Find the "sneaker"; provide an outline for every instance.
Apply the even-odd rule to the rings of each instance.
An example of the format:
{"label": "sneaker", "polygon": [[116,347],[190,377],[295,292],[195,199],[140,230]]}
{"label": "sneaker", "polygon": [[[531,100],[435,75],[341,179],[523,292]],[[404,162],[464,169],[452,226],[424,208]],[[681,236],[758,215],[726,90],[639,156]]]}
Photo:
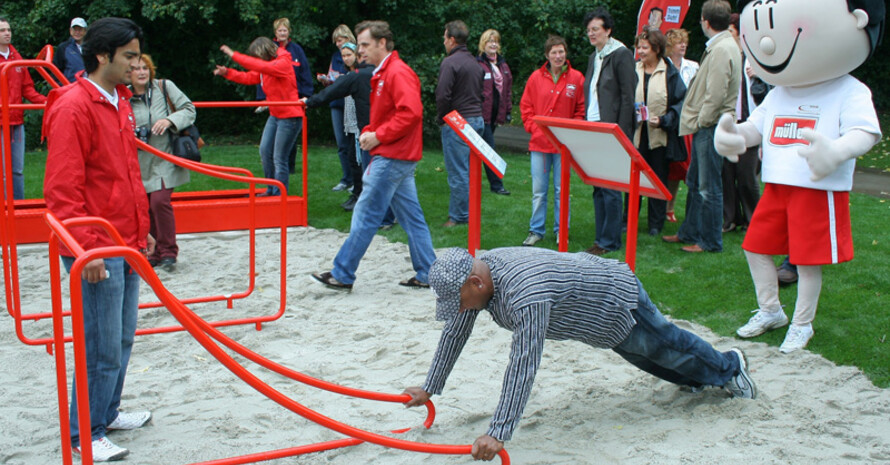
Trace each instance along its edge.
{"label": "sneaker", "polygon": [[804,348],[807,344],[814,334],[811,323],[804,326],[791,325],[787,332],[784,340],[780,348],[780,352],[785,353],[790,353]]}
{"label": "sneaker", "polygon": [[[129,450],[124,448],[119,447],[103,436],[104,437],[91,441],[92,449],[93,462],[104,462],[121,460],[129,454]],[[75,454],[80,455],[81,452],[79,447],[74,447],[73,450]]]}
{"label": "sneaker", "polygon": [[522,246],[533,246],[542,240],[544,236],[531,232],[530,231],[527,237],[522,243]]}
{"label": "sneaker", "polygon": [[337,192],[346,190],[352,186],[342,182],[340,182],[332,188],[332,192],[333,191]]}
{"label": "sneaker", "polygon": [[784,326],[788,324],[788,318],[782,311],[776,312],[766,312],[758,309],[751,312],[756,314],[745,324],[737,330],[737,336],[744,338],[749,338],[758,336],[770,330]]}
{"label": "sneaker", "polygon": [[151,418],[151,412],[147,411],[143,411],[141,412],[119,412],[117,418],[107,426],[107,430],[131,430],[139,428],[145,425]]}
{"label": "sneaker", "polygon": [[739,372],[734,376],[724,385],[724,389],[726,390],[734,397],[750,399],[756,399],[757,393],[756,385],[750,377],[747,368],[747,363],[746,358],[742,350],[737,348],[732,348],[730,351],[736,354],[739,360]]}

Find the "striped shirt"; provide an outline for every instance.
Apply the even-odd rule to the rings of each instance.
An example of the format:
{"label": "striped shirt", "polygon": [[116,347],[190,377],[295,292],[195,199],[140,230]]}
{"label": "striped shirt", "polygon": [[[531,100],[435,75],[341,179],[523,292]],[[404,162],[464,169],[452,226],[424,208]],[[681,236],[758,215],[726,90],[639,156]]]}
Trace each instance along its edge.
{"label": "striped shirt", "polygon": [[[518,423],[529,396],[541,358],[545,339],[578,341],[600,348],[613,348],[623,341],[636,323],[630,312],[638,303],[638,281],[626,264],[585,253],[568,254],[545,249],[518,247],[497,249],[482,254],[479,258],[490,267],[494,293],[486,308],[496,324],[513,332],[510,360],[504,378],[501,396],[487,434],[501,441],[509,440]],[[432,394],[441,394],[445,382],[471,333],[479,311],[465,311],[446,323],[423,389]]]}

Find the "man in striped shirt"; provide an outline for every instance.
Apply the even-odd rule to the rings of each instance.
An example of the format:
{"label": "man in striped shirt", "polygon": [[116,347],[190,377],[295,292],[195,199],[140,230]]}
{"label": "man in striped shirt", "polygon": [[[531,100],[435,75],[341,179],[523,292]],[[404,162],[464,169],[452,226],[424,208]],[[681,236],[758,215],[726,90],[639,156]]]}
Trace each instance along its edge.
{"label": "man in striped shirt", "polygon": [[491,460],[511,437],[526,404],[542,354],[545,339],[579,341],[598,348],[611,349],[639,368],[669,382],[698,389],[707,386],[723,386],[733,397],[756,398],[756,388],[747,371],[745,358],[740,348],[721,353],[699,337],[674,325],[663,317],[626,264],[585,253],[568,254],[545,249],[518,247],[491,250],[474,259],[465,249],[453,248],[440,255],[430,269],[430,284],[436,295],[436,319],[446,322],[428,376],[422,387],[411,387],[405,390],[413,399],[405,404],[409,407],[422,405],[434,394],[441,394],[445,382],[470,334],[480,310],[488,310],[496,324],[513,332],[510,361],[505,374],[500,400],[487,433],[474,442],[472,454],[475,459]]}

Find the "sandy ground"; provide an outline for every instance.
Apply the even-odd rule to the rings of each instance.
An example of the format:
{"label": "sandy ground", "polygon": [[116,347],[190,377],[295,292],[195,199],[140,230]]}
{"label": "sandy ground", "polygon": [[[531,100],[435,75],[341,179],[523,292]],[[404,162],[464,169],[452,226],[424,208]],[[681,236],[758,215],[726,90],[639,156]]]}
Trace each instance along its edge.
{"label": "sandy ground", "polygon": [[[890,390],[875,388],[857,368],[839,366],[807,351],[782,356],[775,347],[717,336],[701,326],[678,320],[679,325],[698,334],[722,350],[737,345],[745,350],[761,394],[757,401],[733,399],[717,388],[694,395],[635,369],[613,353],[570,342],[547,342],[543,363],[520,427],[506,446],[515,464],[650,463],[719,464],[890,463]],[[287,300],[285,316],[256,331],[253,326],[230,327],[224,331],[240,343],[288,367],[338,384],[392,394],[423,381],[442,326],[433,320],[434,304],[432,293],[402,288],[395,283],[412,275],[407,246],[376,238],[358,270],[359,280],[351,294],[330,290],[313,281],[308,273],[329,270],[344,234],[298,227],[288,232]],[[112,433],[110,439],[132,451],[125,464],[180,464],[295,446],[343,437],[278,406],[236,378],[185,332],[137,337],[123,398],[123,410],[151,409],[154,421],[138,431]],[[5,311],[0,318],[0,464],[53,464],[61,462],[54,359],[41,347],[26,346],[16,338],[13,319]],[[432,430],[417,429],[398,437],[430,443],[468,444],[485,431],[497,401],[511,335],[487,318],[481,318],[442,396],[433,397],[439,412]],[[159,272],[161,279],[180,299],[237,292],[246,289],[248,237],[241,233],[182,236],[179,268],[173,273]],[[302,385],[248,364],[263,380],[304,405],[342,421],[375,432],[422,425],[424,411],[391,404],[347,398]],[[274,314],[279,305],[279,235],[266,233],[257,237],[257,289],[228,311],[222,303],[194,305],[193,310],[208,319]],[[421,454],[366,444],[277,462],[316,464],[454,464],[471,462],[471,457]],[[50,310],[46,246],[25,246],[19,250],[24,314]],[[172,324],[171,316],[162,308],[142,311],[140,328]],[[27,337],[45,337],[50,333],[47,320],[24,325]],[[148,287],[143,285],[143,302],[156,300]]]}

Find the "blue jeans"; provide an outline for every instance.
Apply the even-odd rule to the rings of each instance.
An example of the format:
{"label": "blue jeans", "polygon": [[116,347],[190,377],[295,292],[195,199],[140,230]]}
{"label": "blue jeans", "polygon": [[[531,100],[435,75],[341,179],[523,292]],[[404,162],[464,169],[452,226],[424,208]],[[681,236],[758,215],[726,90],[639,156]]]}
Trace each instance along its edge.
{"label": "blue jeans", "polygon": [[636,324],[626,339],[613,350],[626,360],[642,370],[671,383],[696,387],[705,386],[724,386],[740,369],[738,357],[731,352],[720,352],[696,335],[682,329],[665,319],[652,302],[638,280],[639,293],[638,308],[632,311]]}
{"label": "blue jeans", "polygon": [[[441,138],[448,183],[450,190],[449,207],[448,211],[449,219],[455,222],[467,223],[469,213],[469,164],[470,148],[448,124],[441,126]],[[465,118],[467,122],[481,137],[484,127],[484,121],[482,116]]]}
{"label": "blue jeans", "polygon": [[352,177],[351,167],[344,127],[344,109],[341,107],[331,107],[331,117],[335,139],[338,149],[338,155],[341,166],[342,176],[339,182],[351,186],[355,183]]}
{"label": "blue jeans", "polygon": [[[264,177],[280,181],[287,189],[289,185],[289,174],[288,159],[302,128],[301,118],[278,118],[271,115],[267,120],[260,144],[260,152],[264,173]],[[271,195],[282,195],[278,188],[270,185],[266,191]]]}
{"label": "blue jeans", "polygon": [[532,213],[529,225],[529,231],[543,237],[545,233],[545,225],[547,213],[547,200],[551,175],[553,180],[554,190],[554,234],[558,237],[560,212],[561,172],[561,155],[557,153],[546,153],[532,151],[530,155],[533,197],[532,198]]}
{"label": "blue jeans", "polygon": [[[483,163],[483,167],[490,186],[490,191],[497,192],[503,189],[503,180],[489,168],[487,164]],[[497,126],[493,124],[485,124],[482,136],[485,141],[494,149],[495,148],[494,133]]]}
{"label": "blue jeans", "polygon": [[[132,270],[122,257],[103,259],[110,277],[93,285],[82,279],[85,343],[86,351],[91,430],[92,440],[105,436],[107,426],[117,418],[121,394],[134,340],[137,321],[140,276]],[[72,394],[70,414],[72,445],[77,446],[79,441],[76,392],[72,383]],[[70,271],[75,259],[71,257],[62,257],[65,268]]]}
{"label": "blue jeans", "polygon": [[714,148],[713,139],[716,126],[701,129],[693,135],[693,152],[686,180],[688,188],[685,219],[678,231],[678,236],[683,242],[697,244],[704,250],[714,252],[722,252],[723,196],[722,173],[723,159]]}
{"label": "blue jeans", "polygon": [[387,209],[390,204],[408,237],[410,255],[417,279],[425,283],[429,282],[428,274],[431,265],[436,258],[427,224],[417,196],[414,174],[417,162],[391,159],[376,155],[363,176],[364,189],[353,211],[350,233],[334,260],[334,266],[331,273],[339,281],[346,284],[353,284],[356,279],[355,273],[362,258],[381,224]]}
{"label": "blue jeans", "polygon": [[[358,137],[357,136],[355,141],[357,157],[361,165],[362,173],[366,171],[371,162],[371,156],[369,152],[360,148]],[[381,226],[392,226],[395,222],[395,216],[391,207],[389,207],[382,221]],[[364,177],[362,179],[364,183]]]}
{"label": "blue jeans", "polygon": [[595,214],[595,244],[604,249],[610,251],[621,249],[621,239],[623,208],[621,193],[616,190],[594,187],[593,198]]}
{"label": "blue jeans", "polygon": [[[24,165],[25,137],[24,125],[11,125],[12,140],[10,141],[12,158],[11,160],[12,168],[13,196],[14,200],[24,199],[24,178],[23,173]],[[4,157],[0,159],[3,163],[2,167],[4,182],[5,180],[5,135],[0,130],[0,154]],[[4,188],[3,195],[5,197],[6,192]]]}

